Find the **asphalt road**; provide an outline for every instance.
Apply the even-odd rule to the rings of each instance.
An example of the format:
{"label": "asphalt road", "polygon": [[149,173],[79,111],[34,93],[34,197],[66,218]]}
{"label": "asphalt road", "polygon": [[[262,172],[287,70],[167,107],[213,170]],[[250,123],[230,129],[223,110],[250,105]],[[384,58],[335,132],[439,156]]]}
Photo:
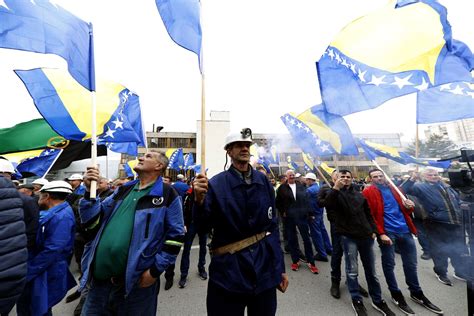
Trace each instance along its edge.
{"label": "asphalt road", "polygon": [[[288,290],[285,294],[278,293],[278,315],[353,315],[350,296],[343,282],[341,288],[342,297],[338,300],[329,295],[330,282],[330,263],[322,262],[317,263],[320,273],[316,275],[312,274],[307,267],[302,265],[299,271],[294,272],[289,269],[290,263],[290,255],[285,255],[286,264],[290,283]],[[157,315],[206,315],[205,301],[207,285],[207,281],[202,281],[197,274],[197,260],[198,250],[194,248],[191,252],[191,267],[188,278],[188,285],[182,290],[177,285],[179,278],[179,257],[176,271],[175,284],[169,291],[164,291],[164,281],[162,277]],[[445,314],[459,316],[467,315],[466,283],[452,278],[453,286],[449,287],[440,283],[432,270],[432,261],[418,260],[418,272],[421,285],[426,296],[435,304],[444,310]],[[419,315],[436,315],[409,299],[409,293],[405,284],[403,274],[400,256],[397,255],[396,272],[399,285],[413,310]],[[383,292],[383,296],[392,310],[398,315],[404,315],[390,300],[390,295],[381,268],[379,248],[375,247],[375,251],[377,259],[376,265]],[[78,301],[67,304],[63,301],[52,309],[54,315],[72,315],[74,308]],[[381,315],[370,306],[370,299],[365,299],[365,305],[370,315]],[[360,272],[359,282],[367,289],[366,283],[361,270]],[[452,276],[453,271],[450,267],[449,275]]]}

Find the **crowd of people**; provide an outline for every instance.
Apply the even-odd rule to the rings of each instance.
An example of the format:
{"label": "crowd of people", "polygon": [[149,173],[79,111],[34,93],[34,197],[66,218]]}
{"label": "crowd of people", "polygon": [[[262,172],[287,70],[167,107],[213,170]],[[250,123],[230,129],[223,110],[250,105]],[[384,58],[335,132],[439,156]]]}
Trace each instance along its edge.
{"label": "crowd of people", "polygon": [[[197,234],[199,242],[198,276],[208,282],[206,305],[208,315],[254,315],[275,315],[277,308],[277,290],[285,293],[289,284],[284,259],[286,253],[291,259],[290,269],[295,274],[304,262],[313,274],[319,274],[317,262],[331,262],[331,286],[328,290],[335,299],[341,298],[342,258],[345,262],[345,276],[355,315],[368,315],[362,297],[370,297],[372,307],[383,315],[395,315],[382,296],[381,285],[376,275],[374,243],[379,245],[382,270],[393,304],[407,315],[415,315],[398,284],[394,271],[396,253],[400,254],[410,299],[436,314],[443,314],[443,310],[429,300],[422,289],[417,271],[416,235],[423,251],[420,259],[433,260],[434,272],[441,283],[452,286],[448,273],[448,261],[454,266],[454,278],[465,280],[468,275],[462,258],[467,252],[461,221],[460,200],[458,193],[441,179],[436,169],[427,168],[391,182],[383,170],[375,168],[369,171],[366,181],[356,181],[350,170],[340,169],[333,172],[330,179],[323,181],[310,172],[303,176],[290,169],[276,181],[264,168],[250,166],[250,146],[253,142],[250,128],[227,136],[224,149],[231,161],[230,167],[210,179],[200,173],[190,182],[181,173],[173,184],[166,172],[169,161],[164,153],[151,150],[137,160],[135,180],[118,179],[112,182],[100,175],[98,167],[88,167],[84,175],[74,174],[63,181],[38,179],[31,184],[15,185],[10,179],[15,170],[8,160],[0,158],[0,253],[3,258],[0,262],[0,315],[7,315],[15,305],[18,315],[51,315],[53,306],[59,303],[72,288],[77,287],[65,302],[78,301],[74,315],[156,315],[161,274],[165,280],[165,291],[174,285],[175,261],[182,248],[178,287],[186,288],[190,266],[190,249]],[[81,271],[78,284],[69,269],[73,258]],[[359,285],[359,257],[362,264],[368,289]],[[91,197],[91,181],[97,182],[96,197]],[[207,247],[210,254],[209,275],[206,269]],[[329,222],[329,234],[326,229],[324,212]]]}

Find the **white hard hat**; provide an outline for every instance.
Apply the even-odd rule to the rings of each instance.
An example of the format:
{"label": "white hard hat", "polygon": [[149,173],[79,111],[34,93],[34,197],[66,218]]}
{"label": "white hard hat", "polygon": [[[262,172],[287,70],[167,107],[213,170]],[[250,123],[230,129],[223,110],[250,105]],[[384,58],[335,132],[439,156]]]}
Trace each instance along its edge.
{"label": "white hard hat", "polygon": [[227,135],[225,143],[224,149],[227,150],[229,145],[235,142],[248,142],[251,144],[253,143],[252,136],[252,132],[250,128],[244,128],[239,132],[232,132]]}
{"label": "white hard hat", "polygon": [[315,181],[317,180],[316,176],[315,174],[310,172],[311,173],[307,173],[305,176],[306,179],[311,179]]}
{"label": "white hard hat", "polygon": [[11,162],[9,160],[5,159],[0,159],[0,172],[9,173],[13,174],[14,172],[15,174],[15,169]]}
{"label": "white hard hat", "polygon": [[59,180],[57,181],[52,181],[45,184],[40,190],[40,192],[49,192],[68,193],[72,193],[72,188],[70,184],[64,181]]}
{"label": "white hard hat", "polygon": [[34,180],[32,183],[34,186],[35,184],[43,186],[49,182],[48,180],[43,178],[41,178]]}
{"label": "white hard hat", "polygon": [[73,174],[67,178],[68,181],[77,180],[81,180],[81,181],[83,180],[83,176],[80,174]]}
{"label": "white hard hat", "polygon": [[185,179],[185,176],[182,174],[178,174],[177,177],[177,179],[181,180]]}

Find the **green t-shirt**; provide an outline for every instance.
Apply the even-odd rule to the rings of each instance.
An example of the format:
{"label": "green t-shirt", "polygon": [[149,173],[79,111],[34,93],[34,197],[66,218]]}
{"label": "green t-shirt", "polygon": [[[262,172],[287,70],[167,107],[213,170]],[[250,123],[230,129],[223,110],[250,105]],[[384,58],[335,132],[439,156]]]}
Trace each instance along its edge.
{"label": "green t-shirt", "polygon": [[124,276],[127,264],[129,248],[133,230],[136,207],[139,199],[149,193],[154,183],[140,190],[138,182],[123,201],[104,229],[100,238],[95,255],[93,266],[93,277],[100,280],[107,280],[113,277]]}

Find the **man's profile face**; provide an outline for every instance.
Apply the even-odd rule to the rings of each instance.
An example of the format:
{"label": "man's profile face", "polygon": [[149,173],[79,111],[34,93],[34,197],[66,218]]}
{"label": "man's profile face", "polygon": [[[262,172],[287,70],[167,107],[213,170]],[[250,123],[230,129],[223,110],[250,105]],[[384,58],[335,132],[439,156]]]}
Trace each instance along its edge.
{"label": "man's profile face", "polygon": [[251,143],[249,142],[242,142],[238,141],[240,142],[234,142],[227,151],[227,154],[231,157],[232,161],[234,161],[238,163],[248,163],[250,160],[250,149]]}
{"label": "man's profile face", "polygon": [[70,180],[68,181],[72,188],[74,189],[78,187],[81,183],[83,181],[79,180]]}
{"label": "man's profile face", "polygon": [[370,175],[371,182],[375,184],[383,185],[386,184],[386,180],[384,175],[383,172],[379,171],[373,171]]}
{"label": "man's profile face", "polygon": [[100,179],[98,183],[98,189],[103,191],[107,189],[108,189],[108,183],[107,179]]}

